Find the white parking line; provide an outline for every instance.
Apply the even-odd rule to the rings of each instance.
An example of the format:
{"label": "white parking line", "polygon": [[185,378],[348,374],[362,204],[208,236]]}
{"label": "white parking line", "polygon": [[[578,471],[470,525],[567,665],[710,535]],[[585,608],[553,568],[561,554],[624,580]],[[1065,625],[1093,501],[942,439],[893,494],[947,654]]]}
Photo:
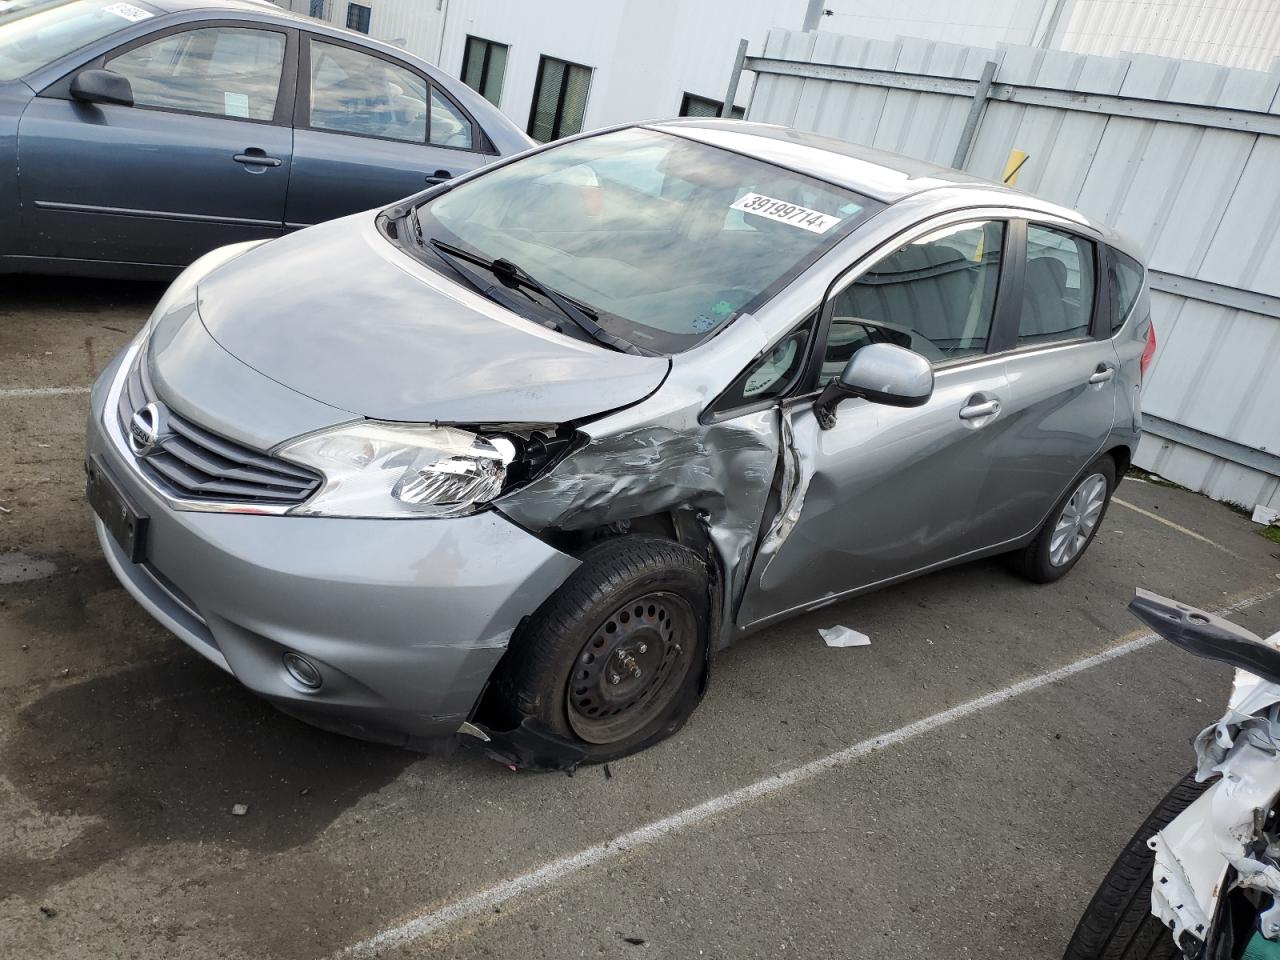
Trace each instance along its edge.
{"label": "white parking line", "polygon": [[69,387],[11,388],[0,388],[0,399],[30,398],[69,395],[88,394],[92,388],[87,386],[83,387]]}
{"label": "white parking line", "polygon": [[1135,505],[1120,498],[1112,496],[1112,501],[1128,509],[1162,524],[1239,559],[1238,555],[1208,538],[1194,531]]}
{"label": "white parking line", "polygon": [[[711,799],[470,895],[407,919],[335,954],[333,958],[373,957],[442,932],[469,919],[491,914],[494,908],[520,896],[549,888],[588,868],[616,858],[754,801],[806,782],[826,772],[870,754],[904,742],[1156,643],[1158,636],[1146,633],[1064,666],[1018,682],[943,711]],[[1280,595],[1278,588],[1240,598],[1216,612],[1221,617]]]}

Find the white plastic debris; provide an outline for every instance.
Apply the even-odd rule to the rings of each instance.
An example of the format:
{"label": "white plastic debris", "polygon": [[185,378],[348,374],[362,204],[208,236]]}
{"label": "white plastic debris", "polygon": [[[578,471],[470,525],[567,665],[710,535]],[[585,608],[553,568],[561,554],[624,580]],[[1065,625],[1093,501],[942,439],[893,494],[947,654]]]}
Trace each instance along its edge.
{"label": "white plastic debris", "polygon": [[853,647],[870,645],[870,638],[864,634],[841,625],[837,625],[827,629],[819,628],[819,634],[829,647]]}
{"label": "white plastic debris", "polygon": [[1251,519],[1255,523],[1265,525],[1280,524],[1280,510],[1268,507],[1258,503],[1254,508]]}
{"label": "white plastic debris", "polygon": [[244,816],[248,813],[249,807],[247,804],[240,803],[232,804],[231,811],[232,816]]}

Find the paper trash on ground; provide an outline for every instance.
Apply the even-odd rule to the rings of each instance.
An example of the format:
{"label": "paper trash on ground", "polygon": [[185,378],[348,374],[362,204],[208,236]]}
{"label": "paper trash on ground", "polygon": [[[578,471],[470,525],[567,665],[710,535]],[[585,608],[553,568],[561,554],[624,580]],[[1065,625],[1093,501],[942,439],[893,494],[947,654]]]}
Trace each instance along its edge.
{"label": "paper trash on ground", "polygon": [[819,628],[819,634],[829,647],[846,647],[865,646],[871,643],[870,638],[864,634],[841,625],[837,625],[827,629]]}

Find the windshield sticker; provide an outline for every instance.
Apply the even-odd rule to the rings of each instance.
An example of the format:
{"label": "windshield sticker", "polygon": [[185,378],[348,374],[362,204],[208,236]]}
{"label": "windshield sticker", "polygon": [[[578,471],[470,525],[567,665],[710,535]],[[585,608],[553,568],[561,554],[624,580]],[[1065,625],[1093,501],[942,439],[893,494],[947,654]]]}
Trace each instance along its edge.
{"label": "windshield sticker", "polygon": [[152,17],[153,14],[130,3],[124,2],[118,2],[102,8],[104,12],[116,15],[130,22],[138,22]]}
{"label": "windshield sticker", "polygon": [[824,233],[840,222],[841,218],[781,200],[753,193],[749,193],[731,205],[731,209],[763,217],[819,234]]}

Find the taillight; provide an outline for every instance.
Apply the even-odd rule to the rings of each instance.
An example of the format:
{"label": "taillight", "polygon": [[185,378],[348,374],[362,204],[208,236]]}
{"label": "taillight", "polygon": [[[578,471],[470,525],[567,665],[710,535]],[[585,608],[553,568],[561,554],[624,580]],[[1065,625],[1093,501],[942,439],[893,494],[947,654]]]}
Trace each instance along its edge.
{"label": "taillight", "polygon": [[1140,359],[1140,378],[1144,378],[1148,368],[1152,361],[1157,345],[1156,336],[1153,323],[1149,322],[1146,343]]}

